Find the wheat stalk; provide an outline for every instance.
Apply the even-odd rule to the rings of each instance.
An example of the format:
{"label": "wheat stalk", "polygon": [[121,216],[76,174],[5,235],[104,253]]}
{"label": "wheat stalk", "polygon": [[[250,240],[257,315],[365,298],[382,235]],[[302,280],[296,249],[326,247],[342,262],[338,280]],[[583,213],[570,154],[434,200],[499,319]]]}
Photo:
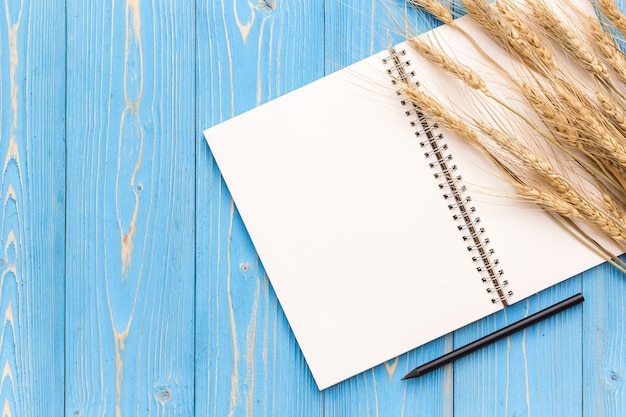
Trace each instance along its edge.
{"label": "wheat stalk", "polygon": [[601,80],[606,82],[610,82],[611,78],[606,66],[588,49],[578,35],[549,8],[545,6],[542,0],[525,0],[533,12],[537,21],[543,29],[554,37],[565,51],[580,65],[586,70]]}
{"label": "wheat stalk", "polygon": [[561,79],[557,79],[553,86],[557,100],[563,105],[563,109],[569,114],[569,119],[578,131],[578,136],[571,139],[579,143],[578,148],[585,151],[600,161],[607,161],[614,169],[623,174],[626,170],[626,139],[603,115],[599,108],[587,97],[568,81]]}
{"label": "wheat stalk", "polygon": [[499,1],[495,3],[497,8],[506,21],[517,31],[523,40],[526,47],[519,51],[521,52],[529,51],[529,56],[524,56],[529,60],[532,67],[539,68],[541,63],[544,67],[543,71],[556,71],[559,69],[553,57],[552,53],[545,43],[532,31],[530,27],[521,17],[523,14],[518,8],[509,4],[505,1]]}
{"label": "wheat stalk", "polygon": [[626,83],[626,59],[617,46],[611,36],[606,33],[597,19],[589,18],[588,20],[591,31],[591,35],[597,47],[618,77],[622,82]]}
{"label": "wheat stalk", "polygon": [[601,11],[609,20],[613,25],[622,35],[626,35],[626,18],[621,12],[613,0],[597,0],[597,2],[601,7]]}
{"label": "wheat stalk", "polygon": [[[613,257],[571,219],[579,219],[626,248],[626,125],[626,96],[622,93],[626,80],[626,60],[614,41],[597,20],[589,18],[590,35],[584,37],[570,28],[541,0],[526,0],[536,24],[528,24],[529,13],[506,0],[500,0],[494,5],[485,0],[461,0],[473,19],[514,58],[531,70],[519,66],[511,73],[483,50],[480,44],[452,20],[451,13],[436,0],[410,0],[443,21],[449,23],[472,43],[491,65],[508,78],[540,120],[541,126],[492,93],[478,73],[445,54],[422,39],[411,39],[408,43],[426,59],[462,81],[467,87],[480,92],[516,119],[500,126],[518,126],[515,120],[521,120],[531,128],[534,140],[543,139],[547,141],[547,149],[540,144],[536,150],[522,144],[511,131],[496,129],[480,117],[466,115],[464,119],[450,112],[446,106],[431,98],[418,88],[403,83],[405,94],[420,110],[479,149],[506,175],[521,197],[539,205],[592,249],[608,260]],[[596,86],[590,86],[586,79],[578,80],[567,66],[560,64],[546,37],[550,38],[579,66],[596,80]],[[613,6],[613,2],[600,0],[603,12],[617,27],[626,20]],[[559,158],[544,158],[543,151],[555,152],[561,150],[567,157],[564,165]],[[626,273],[626,264],[616,258],[610,261]],[[571,161],[584,168],[584,177],[579,169],[572,169]],[[537,33],[535,27],[541,28],[542,33]]]}
{"label": "wheat stalk", "polygon": [[420,88],[404,83],[400,83],[403,92],[411,102],[419,108],[420,112],[429,116],[436,122],[447,127],[468,142],[490,155],[491,153],[480,141],[475,132],[461,119],[453,115],[439,103],[423,92]]}
{"label": "wheat stalk", "polygon": [[[506,170],[513,173],[513,182],[522,197],[531,198],[536,202],[544,207],[554,211],[560,215],[580,218],[599,228],[605,232],[612,238],[626,243],[626,227],[598,207],[592,204],[578,192],[574,188],[550,163],[540,158],[531,150],[480,120],[475,120],[475,124],[480,131],[494,141],[496,145],[518,161],[528,170],[538,175],[553,191],[539,190],[530,188],[519,180],[520,176],[509,168]],[[481,149],[499,166],[506,165],[498,159],[493,149],[481,141],[476,133],[464,122],[459,118],[451,114],[441,105],[417,88],[403,85],[406,96],[425,113],[460,136]],[[563,198],[558,201],[553,201],[555,195]]]}
{"label": "wheat stalk", "polygon": [[610,217],[606,216],[603,212],[588,204],[585,200],[574,195],[565,195],[557,194],[544,190],[540,190],[523,185],[518,185],[518,192],[521,197],[531,200],[545,209],[567,218],[577,218],[587,221],[604,232],[612,239],[622,244],[626,243],[626,229]]}
{"label": "wheat stalk", "polygon": [[439,1],[435,0],[407,0],[411,3],[424,9],[429,13],[442,22],[451,25],[456,26],[456,23],[448,8],[444,7]]}
{"label": "wheat stalk", "polygon": [[596,92],[596,96],[603,112],[607,115],[615,127],[621,131],[619,132],[623,135],[626,134],[626,118],[623,112],[623,107],[611,96],[604,93],[599,89]]}
{"label": "wheat stalk", "polygon": [[[582,117],[563,104],[559,97],[544,87],[533,88],[525,84],[521,91],[524,96],[545,126],[549,129],[551,136],[543,137],[573,159],[593,177],[604,181],[619,190],[626,190],[623,184],[617,179],[613,173],[605,168],[601,158],[597,156],[596,147],[590,147],[588,143],[591,139],[584,133],[589,130],[582,127],[577,117]],[[576,106],[578,112],[582,112],[582,106]],[[570,148],[577,151],[573,153]]]}
{"label": "wheat stalk", "polygon": [[[604,207],[595,204],[581,193],[549,162],[543,159],[535,152],[503,132],[496,129],[480,120],[475,120],[475,124],[480,131],[497,144],[500,149],[504,150],[506,155],[515,159],[521,168],[528,173],[526,179],[532,175],[537,176],[540,181],[532,193],[528,191],[528,186],[517,181],[516,185],[522,196],[528,198],[533,196],[535,200],[545,206],[550,207],[559,214],[582,219],[608,233],[611,238],[626,243],[626,224],[623,220],[623,216],[614,200],[607,194],[603,195]],[[561,198],[557,201],[549,201],[556,196]]]}
{"label": "wheat stalk", "polygon": [[471,88],[482,92],[489,95],[491,94],[487,88],[483,79],[474,71],[470,68],[462,64],[443,53],[437,50],[429,43],[418,37],[414,37],[407,40],[408,44],[427,60],[443,69],[448,73],[458,78]]}
{"label": "wheat stalk", "polygon": [[534,70],[535,59],[530,45],[526,39],[510,21],[506,17],[501,15],[496,7],[487,0],[461,0],[461,2],[466,8],[470,16],[474,18],[489,35],[506,48],[511,50],[519,56],[523,62],[527,64],[531,63]]}
{"label": "wheat stalk", "polygon": [[[590,171],[604,177],[616,186],[619,185],[605,172],[599,172],[594,168],[599,164],[588,164],[587,159],[583,159],[578,155],[572,153],[562,146],[563,142],[571,147],[575,147],[585,155],[590,158],[583,143],[579,141],[580,136],[577,127],[572,126],[566,118],[562,116],[562,109],[552,109],[549,105],[556,106],[559,102],[558,98],[547,99],[546,93],[540,97],[528,84],[517,82],[518,87],[522,93],[533,106],[540,118],[548,128],[554,132],[547,132],[541,129],[525,116],[495,95],[487,88],[484,80],[475,71],[433,47],[430,43],[418,37],[414,37],[406,41],[410,46],[430,62],[438,66],[448,73],[463,81],[468,87],[481,92],[487,97],[493,100],[500,106],[519,118],[533,130],[545,139],[578,161]],[[564,91],[560,94],[570,100],[566,101],[570,107],[575,107],[579,114],[585,110],[581,100],[566,93],[573,88],[559,87]],[[567,86],[562,80],[560,83]],[[600,132],[604,131],[598,128]]]}

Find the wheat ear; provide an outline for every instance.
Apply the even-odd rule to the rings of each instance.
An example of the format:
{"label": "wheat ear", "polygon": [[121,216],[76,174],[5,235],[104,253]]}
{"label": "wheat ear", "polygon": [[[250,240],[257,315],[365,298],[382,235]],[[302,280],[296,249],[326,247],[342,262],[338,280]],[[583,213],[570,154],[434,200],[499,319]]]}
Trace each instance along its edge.
{"label": "wheat ear", "polygon": [[518,176],[500,160],[496,157],[495,153],[480,140],[478,136],[465,122],[449,113],[445,108],[419,89],[406,84],[401,84],[402,88],[408,99],[416,105],[421,111],[480,149],[491,160],[509,174],[522,196],[533,199],[544,207],[552,206],[551,209],[561,215],[581,218],[598,227],[615,239],[626,242],[626,230],[602,211],[590,204],[575,191],[554,169],[551,165],[539,159],[527,148],[508,140],[505,136],[497,136],[495,131],[482,122],[476,122],[479,129],[519,160],[526,164],[552,186],[563,199],[556,202],[549,198],[554,194],[548,192],[532,189],[519,180]]}
{"label": "wheat ear", "polygon": [[570,218],[578,218],[583,220],[605,232],[610,238],[623,244],[626,243],[626,229],[612,218],[607,216],[601,211],[587,203],[584,199],[580,198],[575,195],[565,195],[557,194],[544,190],[540,190],[522,185],[518,185],[518,189],[520,196],[528,199],[538,204],[545,209],[552,211],[562,216]]}
{"label": "wheat ear", "polygon": [[[524,115],[496,96],[487,88],[483,79],[473,70],[434,48],[427,42],[417,37],[407,40],[408,44],[430,62],[438,66],[448,73],[460,79],[469,87],[479,91],[502,107],[518,117],[539,135],[578,161],[590,171],[595,172],[594,168],[597,164],[591,165],[586,161],[563,146],[565,142],[571,147],[575,146],[579,151],[586,153],[585,149],[577,139],[577,130],[568,123],[567,118],[562,116],[562,112],[556,111],[548,105],[544,97],[540,97],[526,83],[518,83],[518,86],[527,99],[533,106],[546,126],[554,132],[546,132],[538,127]],[[606,172],[598,174],[610,181]]]}
{"label": "wheat ear", "polygon": [[[543,180],[549,184],[562,199],[555,199],[553,192],[541,191],[529,187],[519,180],[518,176],[508,167],[504,169],[510,176],[523,197],[530,198],[544,207],[548,207],[560,215],[581,218],[598,227],[617,240],[626,242],[626,230],[620,224],[600,210],[589,203],[573,189],[563,177],[559,175],[549,163],[542,161],[527,148],[505,137],[481,122],[477,122],[478,128],[517,159],[539,174]],[[404,91],[408,99],[420,108],[422,112],[453,131],[460,136],[483,151],[486,156],[500,167],[506,167],[485,144],[481,141],[476,133],[462,120],[452,115],[438,103],[418,89],[404,84]]]}
{"label": "wheat ear", "polygon": [[579,139],[582,147],[598,161],[605,162],[600,167],[608,171],[613,178],[617,178],[618,184],[613,183],[618,189],[625,190],[623,179],[626,172],[626,140],[616,127],[602,113],[593,103],[584,96],[577,94],[565,83],[555,85],[556,94],[565,105],[565,109],[570,113],[570,118],[579,132]]}
{"label": "wheat ear", "polygon": [[460,0],[466,8],[468,12],[483,28],[489,35],[506,48],[513,51],[524,61],[528,64],[534,61],[531,47],[517,29],[505,18],[501,15],[496,7],[487,0]]}
{"label": "wheat ear", "polygon": [[609,64],[618,78],[622,83],[626,83],[626,59],[619,49],[615,42],[609,34],[605,32],[601,24],[597,19],[589,17],[588,20],[591,31],[591,35],[597,48],[601,53]]}
{"label": "wheat ear", "polygon": [[599,79],[609,83],[611,78],[606,66],[596,57],[592,51],[587,48],[585,44],[575,32],[553,12],[550,8],[546,7],[542,0],[526,0],[539,24],[546,32],[554,37],[562,47],[566,53],[570,56],[581,66]]}
{"label": "wheat ear", "polygon": [[601,7],[602,14],[608,18],[608,19],[613,25],[622,35],[626,36],[626,18],[621,12],[613,0],[597,0],[597,2]]}
{"label": "wheat ear", "polygon": [[[586,105],[579,106],[581,102],[585,103],[581,97],[575,98],[568,92],[560,90],[559,95],[567,101],[571,110],[575,111],[579,117],[574,119],[578,125],[579,131],[588,139],[583,145],[587,146],[595,152],[597,156],[609,161],[613,161],[613,166],[619,169],[622,173],[626,172],[626,141],[623,135],[589,103]],[[575,100],[576,106],[571,102]]]}
{"label": "wheat ear", "polygon": [[[499,98],[488,89],[485,82],[481,76],[469,67],[461,63],[442,52],[436,49],[429,43],[417,37],[413,37],[406,42],[417,52],[430,62],[438,66],[446,72],[463,81],[468,87],[481,92],[487,97],[495,101],[496,103],[520,118],[537,132],[538,128],[527,118],[504,101]],[[517,84],[519,87],[519,82],[516,80]]]}
{"label": "wheat ear", "polygon": [[483,79],[473,70],[434,48],[430,43],[425,41],[418,37],[413,37],[406,42],[421,55],[430,62],[438,66],[450,74],[458,78],[473,89],[478,90],[486,94],[491,94],[487,88]]}
{"label": "wheat ear", "polygon": [[[569,216],[576,212],[577,216],[607,232],[612,238],[626,242],[626,227],[619,212],[612,210],[607,212],[606,207],[612,208],[612,205],[607,205],[605,200],[604,208],[593,203],[577,191],[566,178],[562,176],[552,164],[541,158],[532,150],[506,134],[479,120],[475,120],[475,124],[482,133],[495,142],[498,147],[505,151],[506,155],[515,158],[522,168],[536,175],[550,188],[542,191],[544,196],[555,195],[561,196],[562,200],[557,203],[552,203],[556,208],[558,204],[563,215],[569,210]],[[564,209],[565,205],[570,205],[569,209]],[[606,194],[607,201],[612,201]]]}
{"label": "wheat ear", "polygon": [[598,89],[595,93],[601,108],[605,114],[609,117],[609,119],[617,129],[619,129],[622,135],[626,135],[626,118],[623,112],[623,107],[611,96],[604,93]]}
{"label": "wheat ear", "polygon": [[[554,60],[552,53],[545,43],[537,35],[524,20],[525,14],[516,6],[509,4],[509,2],[502,0],[495,3],[496,7],[504,19],[512,26],[522,39],[524,48],[520,48],[516,51],[526,65],[538,72],[543,73],[550,71],[558,71],[559,67]],[[516,43],[511,43],[511,47],[515,48]]]}
{"label": "wheat ear", "polygon": [[455,133],[480,149],[488,152],[472,129],[464,122],[459,118],[451,114],[439,103],[426,94],[417,87],[404,83],[400,83],[402,90],[409,100],[420,109],[422,113],[427,115],[438,123],[455,132]]}
{"label": "wheat ear", "polygon": [[444,7],[439,1],[435,0],[408,0],[408,2],[425,9],[425,10],[443,23],[455,25],[454,19],[448,8]]}
{"label": "wheat ear", "polygon": [[[542,122],[551,132],[551,136],[541,135],[543,137],[577,162],[590,174],[605,181],[617,189],[625,189],[615,175],[606,170],[600,159],[598,159],[589,147],[585,145],[586,138],[581,132],[579,123],[575,122],[577,116],[568,117],[564,116],[573,112],[564,107],[559,98],[544,87],[533,88],[524,83],[522,93]],[[577,152],[569,150],[574,148]]]}
{"label": "wheat ear", "polygon": [[543,42],[523,19],[523,13],[515,6],[513,6],[506,1],[501,0],[496,2],[495,4],[501,15],[512,26],[522,39],[525,47],[519,50],[520,54],[528,51],[529,56],[521,56],[530,61],[530,67],[539,70],[540,66],[539,64],[543,65],[543,71],[558,71],[559,69],[553,57],[552,53],[545,43]]}
{"label": "wheat ear", "polygon": [[[479,43],[466,31],[460,26],[456,22],[453,18],[449,10],[436,0],[409,0],[409,2],[421,7],[431,14],[436,18],[441,21],[448,24],[455,29],[470,42],[475,49],[491,64],[499,71],[507,76],[514,84],[518,81],[509,74],[507,70],[489,54],[485,52]],[[509,37],[506,36],[500,36],[499,41],[505,40]],[[486,21],[481,21],[484,26],[494,19],[488,20]]]}

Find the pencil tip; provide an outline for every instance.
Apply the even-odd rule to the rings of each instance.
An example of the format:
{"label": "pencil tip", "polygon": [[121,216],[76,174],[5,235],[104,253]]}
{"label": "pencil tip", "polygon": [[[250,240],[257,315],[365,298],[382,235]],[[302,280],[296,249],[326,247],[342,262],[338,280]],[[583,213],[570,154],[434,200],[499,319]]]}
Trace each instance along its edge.
{"label": "pencil tip", "polygon": [[414,370],[410,372],[400,379],[402,380],[406,380],[414,378],[420,375],[419,374],[414,368]]}

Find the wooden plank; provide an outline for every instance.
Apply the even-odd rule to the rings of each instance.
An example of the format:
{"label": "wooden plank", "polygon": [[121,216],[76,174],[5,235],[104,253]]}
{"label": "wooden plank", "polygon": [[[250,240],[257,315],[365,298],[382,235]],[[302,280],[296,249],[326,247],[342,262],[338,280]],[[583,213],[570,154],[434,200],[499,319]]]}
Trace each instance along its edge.
{"label": "wooden plank", "polygon": [[[499,416],[504,415],[566,415],[571,416],[582,415],[582,347],[583,339],[582,306],[577,306],[457,361],[454,365],[455,390],[454,409],[457,415]],[[582,281],[578,276],[509,307],[505,310],[455,332],[455,346],[459,347],[581,291]]]}
{"label": "wooden plank", "polygon": [[[583,286],[586,299],[583,318],[583,375],[584,375],[582,388],[583,396],[583,415],[622,416],[626,414],[626,398],[623,390],[626,361],[626,355],[624,351],[626,322],[624,316],[626,288],[624,275],[614,268],[606,264],[586,273]],[[622,0],[614,1],[622,12],[626,12],[626,2]]]}
{"label": "wooden plank", "polygon": [[425,357],[438,356],[452,348],[452,336],[444,337],[396,358],[326,390],[325,395],[325,416],[344,416],[348,415],[371,416],[384,416],[388,415],[401,416],[453,416],[453,376],[450,368],[438,370],[421,378],[402,382],[401,378],[419,363],[424,363]]}
{"label": "wooden plank", "polygon": [[194,263],[195,121],[194,116],[195,66],[194,5],[186,1],[165,2],[69,0],[67,4],[68,28],[67,83],[69,87],[67,106],[67,254],[67,371],[67,416],[107,415],[193,415],[194,375]]}
{"label": "wooden plank", "polygon": [[584,376],[582,388],[583,393],[584,415],[621,416],[626,415],[626,398],[623,390],[626,361],[626,355],[624,349],[626,338],[624,331],[626,324],[624,311],[626,307],[626,283],[624,275],[614,268],[608,265],[603,265],[585,274],[584,293],[587,300],[584,307],[583,326],[583,366]]}
{"label": "wooden plank", "polygon": [[0,314],[3,322],[0,340],[0,365],[2,372],[0,387],[0,404],[3,416],[63,415],[64,345],[64,271],[65,149],[64,145],[65,85],[65,11],[63,2],[32,2],[24,0],[3,3],[0,15],[0,115],[0,159],[2,166],[0,185],[2,204],[0,232],[1,249]]}
{"label": "wooden plank", "polygon": [[408,36],[417,35],[441,25],[432,16],[420,9],[385,0],[374,0],[367,2],[356,0],[347,0],[338,2],[327,2],[326,7],[326,26],[325,49],[326,73],[328,74],[381,51],[387,49],[404,40]]}
{"label": "wooden plank", "polygon": [[[199,134],[197,156],[198,175],[197,200],[198,231],[197,238],[196,395],[196,416],[212,416],[265,415],[270,416],[321,415],[322,397],[316,387],[234,205],[206,144]],[[298,0],[247,2],[215,2],[197,1],[198,53],[198,81],[197,90],[198,132],[202,130],[322,76],[323,72],[323,2]]]}

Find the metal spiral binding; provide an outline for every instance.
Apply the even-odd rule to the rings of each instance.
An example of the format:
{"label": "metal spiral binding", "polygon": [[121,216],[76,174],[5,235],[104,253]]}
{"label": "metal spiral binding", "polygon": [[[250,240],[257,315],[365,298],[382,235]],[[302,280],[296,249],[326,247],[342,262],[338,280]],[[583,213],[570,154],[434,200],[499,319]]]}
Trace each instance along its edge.
{"label": "metal spiral binding", "polygon": [[[402,99],[401,104],[409,107],[405,112],[408,117],[414,117],[410,122],[411,126],[419,128],[414,134],[418,137],[426,137],[419,145],[426,148],[425,156],[429,161],[429,166],[436,171],[433,177],[444,180],[438,184],[440,189],[448,189],[442,196],[452,201],[447,207],[454,212],[453,219],[460,222],[458,229],[463,232],[463,240],[472,243],[466,247],[472,255],[472,260],[478,264],[477,271],[486,274],[482,276],[481,281],[489,286],[486,291],[492,295],[492,303],[501,303],[507,306],[507,299],[513,295],[512,291],[506,289],[509,281],[500,279],[504,273],[501,269],[497,269],[500,260],[493,258],[494,250],[487,247],[490,242],[488,238],[484,237],[485,229],[479,226],[481,218],[475,215],[476,210],[474,206],[470,206],[471,198],[466,195],[466,188],[462,183],[462,177],[456,173],[458,167],[450,163],[453,159],[451,154],[446,153],[448,148],[447,144],[443,143],[443,135],[436,132],[438,125],[430,121],[427,116],[422,113],[417,105]],[[390,55],[382,60],[394,84],[401,82],[414,85],[419,87],[419,83],[414,80],[415,73],[410,70],[410,62],[405,59],[406,51],[393,48],[389,51]],[[403,95],[401,88],[396,94]]]}

